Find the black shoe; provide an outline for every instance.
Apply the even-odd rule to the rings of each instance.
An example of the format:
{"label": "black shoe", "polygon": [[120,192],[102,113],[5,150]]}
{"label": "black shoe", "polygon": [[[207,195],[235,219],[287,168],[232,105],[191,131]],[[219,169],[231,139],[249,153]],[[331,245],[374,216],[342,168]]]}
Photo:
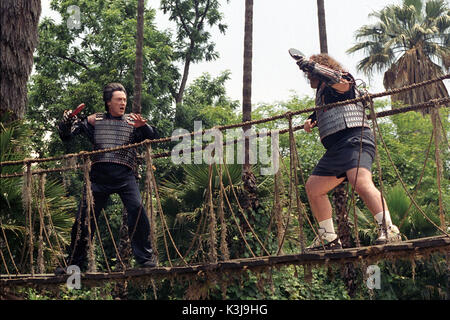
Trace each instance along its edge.
{"label": "black shoe", "polygon": [[67,273],[67,268],[65,267],[58,267],[54,270],[54,274],[57,275],[66,275]]}
{"label": "black shoe", "polygon": [[155,256],[153,255],[152,254],[151,258],[143,263],[139,264],[139,267],[142,268],[153,268],[157,266],[157,260]]}

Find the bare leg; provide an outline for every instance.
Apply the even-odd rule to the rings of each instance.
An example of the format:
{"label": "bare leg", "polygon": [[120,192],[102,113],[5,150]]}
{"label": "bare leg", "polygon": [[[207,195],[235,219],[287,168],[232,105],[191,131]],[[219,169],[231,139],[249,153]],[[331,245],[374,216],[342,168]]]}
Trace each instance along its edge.
{"label": "bare leg", "polygon": [[327,193],[344,181],[344,178],[337,178],[333,176],[323,176],[311,175],[308,179],[306,186],[306,190],[311,209],[314,215],[319,222],[332,218],[332,208]]}
{"label": "bare leg", "polygon": [[[381,195],[380,191],[376,188],[373,182],[371,173],[368,169],[364,168],[359,168],[358,174],[357,178],[356,176],[357,167],[347,171],[347,176],[350,183],[356,192],[362,199],[369,210],[373,215],[383,211],[383,201],[384,203],[384,210],[388,210],[385,200],[381,201]],[[355,185],[355,179],[356,181],[356,188]]]}

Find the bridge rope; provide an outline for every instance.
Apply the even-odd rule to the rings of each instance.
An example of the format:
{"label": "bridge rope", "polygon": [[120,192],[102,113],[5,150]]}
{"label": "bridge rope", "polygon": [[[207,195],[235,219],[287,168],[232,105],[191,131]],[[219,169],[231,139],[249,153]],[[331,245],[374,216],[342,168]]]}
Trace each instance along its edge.
{"label": "bridge rope", "polygon": [[[0,178],[11,178],[24,177],[24,203],[30,272],[28,276],[20,274],[11,253],[1,219],[0,226],[9,255],[16,272],[16,276],[11,275],[7,265],[5,256],[1,250],[1,259],[7,272],[7,277],[0,276],[0,284],[28,282],[30,277],[38,283],[42,280],[50,282],[51,277],[36,277],[33,252],[34,244],[32,199],[33,189],[33,175],[38,174],[40,178],[40,197],[41,204],[38,208],[39,217],[38,262],[38,272],[42,272],[41,264],[43,253],[43,234],[45,234],[50,247],[54,251],[48,234],[53,234],[57,242],[58,237],[51,221],[51,214],[46,210],[51,230],[47,231],[44,223],[45,173],[83,169],[85,188],[82,196],[86,199],[88,222],[88,248],[89,274],[95,274],[94,246],[92,241],[91,218],[92,213],[96,232],[110,278],[118,278],[109,266],[102,242],[95,214],[89,176],[90,166],[90,156],[95,154],[145,146],[146,176],[146,192],[145,203],[151,218],[151,238],[155,249],[157,240],[155,229],[156,223],[155,217],[159,217],[169,268],[157,268],[153,271],[142,273],[147,274],[191,273],[197,270],[206,272],[235,263],[236,259],[230,260],[226,240],[226,231],[223,210],[226,203],[244,243],[252,256],[250,266],[272,265],[275,257],[282,261],[290,263],[301,261],[308,263],[320,261],[322,263],[331,260],[354,259],[377,254],[369,250],[363,251],[348,251],[327,253],[324,248],[323,252],[311,255],[305,254],[304,248],[305,236],[303,228],[305,218],[314,234],[318,235],[317,229],[311,221],[301,200],[298,187],[300,183],[298,178],[297,169],[301,172],[303,185],[305,184],[298,154],[294,132],[303,129],[303,125],[293,126],[292,116],[361,101],[368,107],[375,137],[379,137],[390,163],[410,200],[427,221],[447,237],[432,238],[430,243],[440,250],[448,247],[450,235],[445,231],[445,220],[440,180],[439,151],[437,136],[437,122],[444,129],[443,124],[438,112],[431,136],[422,173],[413,196],[410,194],[394,163],[384,140],[376,119],[387,116],[431,107],[438,110],[439,106],[450,103],[450,98],[442,98],[401,108],[375,113],[373,99],[387,95],[396,94],[450,78],[450,74],[445,76],[377,94],[366,94],[362,97],[319,107],[289,112],[264,119],[217,127],[168,138],[149,140],[134,144],[113,148],[46,158],[17,160],[0,162],[0,167],[14,165],[26,165],[26,172],[0,175]],[[275,256],[271,256],[248,220],[237,196],[227,164],[215,164],[219,180],[218,193],[219,197],[216,206],[214,206],[212,181],[213,175],[213,165],[208,166],[208,183],[204,205],[196,232],[189,247],[183,256],[180,252],[172,236],[164,214],[154,172],[152,159],[168,157],[170,153],[153,154],[151,145],[172,141],[176,139],[206,133],[212,130],[223,130],[268,122],[285,118],[288,122],[288,128],[278,131],[278,133],[289,133],[290,168],[289,173],[289,204],[288,213],[283,230],[281,213],[274,209],[277,228],[278,249]],[[435,143],[435,154],[438,178],[440,227],[433,222],[413,199],[421,182],[425,166],[429,156],[433,136]],[[292,255],[281,255],[283,246],[290,222],[290,213],[294,206],[297,213],[301,254],[292,259]],[[229,180],[229,189],[233,195],[242,217],[266,256],[262,257],[256,255],[240,227],[222,180],[223,168]],[[195,243],[198,242],[197,255],[202,245],[202,224],[204,229],[208,224],[208,262],[194,268],[186,260]],[[32,170],[31,164],[63,160],[72,161],[81,157],[83,164],[73,164],[67,167],[38,170]],[[355,250],[360,249],[354,194],[352,189],[352,201],[354,212],[354,227],[357,246]],[[173,265],[166,235],[182,263],[183,267]],[[216,249],[217,237],[217,218],[221,224],[220,248],[223,260],[218,262],[218,254]],[[382,200],[383,196],[382,172],[376,140],[376,158]],[[274,191],[274,208],[281,202],[278,196],[280,179],[275,176]],[[134,273],[126,269],[114,242],[117,257],[124,270],[121,274],[125,279]],[[403,243],[395,247],[396,254],[402,251],[411,253],[411,246]],[[184,152],[193,152],[203,149],[207,146],[201,146],[182,150]],[[111,238],[114,240],[105,212],[103,212]],[[59,255],[67,266],[58,241]],[[223,145],[235,144],[244,140],[236,139]],[[430,246],[420,246],[420,239],[413,244],[432,250]],[[156,210],[153,205],[153,193],[156,200]],[[213,210],[218,207],[218,217]],[[249,137],[261,137],[260,133]],[[287,171],[284,163],[281,159],[282,167]],[[293,202],[293,192],[295,192],[295,206]],[[265,136],[269,136],[273,133],[269,132]],[[77,239],[81,235],[77,231]],[[402,220],[406,218],[408,210]]]}
{"label": "bridge rope", "polygon": [[[214,263],[208,263],[171,267],[158,267],[150,269],[129,269],[124,271],[107,273],[103,272],[87,272],[81,274],[81,280],[85,286],[96,285],[100,282],[128,281],[141,279],[147,277],[154,279],[172,277],[177,277],[182,279],[186,276],[190,275],[196,278],[205,278],[214,274],[228,276],[228,272],[238,272],[250,270],[257,271],[266,268],[280,267],[286,265],[319,266],[335,264],[340,265],[347,263],[374,263],[380,260],[391,259],[408,256],[412,258],[425,257],[431,254],[440,252],[446,254],[450,245],[450,238],[443,236],[437,236],[405,241],[399,243],[344,249],[333,251],[294,254],[263,256],[236,259]],[[23,286],[48,286],[66,284],[69,275],[33,274],[19,274],[17,275],[0,275],[0,288],[9,288]]]}
{"label": "bridge rope", "polygon": [[[375,125],[374,130],[376,129],[379,135],[381,141],[385,150],[391,165],[395,172],[397,177],[401,183],[404,190],[410,199],[414,204],[415,206],[428,222],[429,222],[436,228],[440,231],[447,236],[450,236],[444,229],[445,227],[445,223],[444,221],[444,226],[440,227],[435,224],[425,213],[416,202],[414,198],[411,195],[408,189],[399,172],[397,167],[393,161],[389,150],[383,138],[383,136],[377,122],[375,120],[374,125]],[[371,99],[371,107],[373,113],[373,102]],[[434,136],[436,142],[436,132],[434,129]],[[436,161],[440,161],[438,159],[439,156],[437,155]],[[440,184],[439,187],[440,189]],[[384,221],[384,216],[383,219]]]}
{"label": "bridge rope", "polygon": [[[212,128],[180,135],[152,140],[148,139],[141,142],[112,148],[92,151],[82,151],[78,153],[45,158],[33,158],[21,160],[9,161],[0,162],[0,167],[8,165],[25,165],[29,163],[38,163],[72,158],[82,156],[87,156],[133,148],[149,144],[156,144],[168,142],[186,137],[191,137],[195,135],[204,134],[216,129],[221,131],[234,128],[269,122],[280,119],[304,113],[311,113],[315,111],[321,110],[343,105],[364,101],[368,99],[365,95],[358,98],[332,103],[323,106],[294,111],[290,111],[283,114],[265,118],[260,120],[253,120],[235,124],[219,126]],[[395,89],[389,90],[381,93],[369,95],[370,98],[376,98],[399,93],[427,85],[450,78],[450,74],[449,74],[433,79]],[[445,98],[441,98],[411,106],[402,110],[404,112],[414,109],[421,109],[450,102],[450,97]]]}

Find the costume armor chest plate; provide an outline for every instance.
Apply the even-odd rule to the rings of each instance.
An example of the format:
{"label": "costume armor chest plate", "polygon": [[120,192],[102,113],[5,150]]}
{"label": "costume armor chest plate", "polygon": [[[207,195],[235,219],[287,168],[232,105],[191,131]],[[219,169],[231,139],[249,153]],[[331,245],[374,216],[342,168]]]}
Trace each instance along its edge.
{"label": "costume armor chest plate", "polygon": [[[97,114],[95,123],[94,142],[94,150],[99,150],[117,147],[133,143],[134,127],[128,124],[125,119],[125,116],[120,119],[107,118],[104,114]],[[125,165],[130,167],[134,170],[136,167],[136,151],[134,147],[130,149],[126,149],[94,155],[92,161],[93,163],[100,162],[111,162]]]}
{"label": "costume armor chest plate", "polygon": [[[316,111],[318,127],[321,140],[328,136],[344,129],[364,126],[365,127],[369,127],[368,119],[367,119],[362,102],[357,102],[346,105],[334,107],[328,109]],[[324,105],[323,101],[324,91],[322,88],[317,91],[316,100],[316,105],[320,106]]]}

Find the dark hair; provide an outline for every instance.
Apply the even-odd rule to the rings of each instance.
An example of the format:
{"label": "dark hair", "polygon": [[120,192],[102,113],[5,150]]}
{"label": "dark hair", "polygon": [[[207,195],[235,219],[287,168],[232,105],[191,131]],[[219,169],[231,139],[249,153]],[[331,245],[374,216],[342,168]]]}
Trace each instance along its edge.
{"label": "dark hair", "polygon": [[118,83],[110,83],[106,85],[103,90],[103,100],[105,103],[105,109],[108,113],[109,109],[107,103],[107,102],[111,101],[113,94],[113,92],[118,91],[123,91],[126,95],[127,93],[125,88],[122,84]]}

